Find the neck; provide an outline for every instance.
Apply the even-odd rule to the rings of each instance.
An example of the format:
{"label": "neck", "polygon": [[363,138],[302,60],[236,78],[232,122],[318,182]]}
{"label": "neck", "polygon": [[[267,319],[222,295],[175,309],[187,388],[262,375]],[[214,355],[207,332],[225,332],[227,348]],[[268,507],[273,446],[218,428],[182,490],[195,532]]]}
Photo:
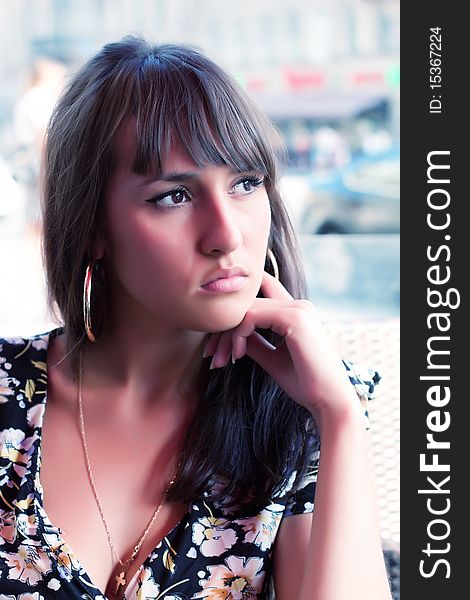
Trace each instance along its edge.
{"label": "neck", "polygon": [[153,324],[151,329],[147,323],[140,323],[135,318],[131,324],[128,320],[120,319],[115,327],[104,332],[99,341],[86,347],[83,359],[84,371],[87,384],[97,389],[106,388],[118,388],[129,391],[134,398],[161,398],[191,394],[195,389],[197,378],[202,362],[202,355],[207,337],[206,333],[171,329],[162,324]]}

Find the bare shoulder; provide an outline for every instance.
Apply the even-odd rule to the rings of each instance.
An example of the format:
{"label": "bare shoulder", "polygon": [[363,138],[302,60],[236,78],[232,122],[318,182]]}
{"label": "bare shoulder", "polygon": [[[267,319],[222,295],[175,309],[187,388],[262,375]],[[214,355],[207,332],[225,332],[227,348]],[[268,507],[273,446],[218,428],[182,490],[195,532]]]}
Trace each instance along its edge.
{"label": "bare shoulder", "polygon": [[73,379],[71,372],[69,361],[67,359],[65,349],[65,336],[63,333],[50,338],[47,350],[47,378],[48,382],[47,387],[47,399],[48,409],[53,405],[59,404],[62,406],[66,405],[75,407],[76,401],[76,384]]}

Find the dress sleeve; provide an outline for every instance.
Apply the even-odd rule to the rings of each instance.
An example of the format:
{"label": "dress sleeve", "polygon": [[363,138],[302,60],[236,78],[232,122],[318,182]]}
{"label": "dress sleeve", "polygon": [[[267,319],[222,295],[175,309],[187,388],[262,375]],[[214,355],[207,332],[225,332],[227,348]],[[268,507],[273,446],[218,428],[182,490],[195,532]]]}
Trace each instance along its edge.
{"label": "dress sleeve", "polygon": [[[284,511],[284,516],[290,516],[296,514],[305,514],[314,512],[314,503],[316,484],[320,460],[320,439],[317,438],[309,463],[307,470],[296,491],[287,496],[286,507]],[[354,387],[360,402],[364,410],[365,428],[369,429],[371,424],[368,407],[369,400],[375,397],[375,388],[381,378],[380,374],[374,369],[369,367],[365,368],[349,361],[343,360],[343,363],[346,369],[351,383]],[[291,480],[291,486],[295,476],[295,472]]]}
{"label": "dress sleeve", "polygon": [[[317,436],[314,448],[310,458],[306,472],[301,481],[297,490],[287,496],[287,500],[285,504],[284,516],[290,516],[296,514],[303,514],[312,513],[314,509],[314,503],[316,484],[319,465],[320,451],[320,442]],[[291,480],[294,480],[296,473],[294,473]]]}
{"label": "dress sleeve", "polygon": [[342,360],[347,372],[351,383],[354,387],[364,411],[365,423],[366,430],[371,426],[368,402],[376,396],[375,388],[381,379],[380,374],[374,369],[370,367],[364,367],[346,360]]}

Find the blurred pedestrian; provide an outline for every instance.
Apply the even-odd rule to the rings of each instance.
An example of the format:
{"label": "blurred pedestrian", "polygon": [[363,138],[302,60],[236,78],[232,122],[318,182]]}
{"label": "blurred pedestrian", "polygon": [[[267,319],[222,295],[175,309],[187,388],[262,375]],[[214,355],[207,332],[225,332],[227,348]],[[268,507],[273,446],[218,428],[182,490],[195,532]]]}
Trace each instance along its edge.
{"label": "blurred pedestrian", "polygon": [[40,207],[38,183],[41,156],[43,147],[45,130],[58,96],[63,86],[66,68],[60,61],[45,57],[39,57],[34,62],[25,91],[18,99],[14,108],[14,136],[16,141],[15,168],[18,178],[25,188],[27,201],[26,206],[26,220],[29,227],[33,232],[40,226]]}

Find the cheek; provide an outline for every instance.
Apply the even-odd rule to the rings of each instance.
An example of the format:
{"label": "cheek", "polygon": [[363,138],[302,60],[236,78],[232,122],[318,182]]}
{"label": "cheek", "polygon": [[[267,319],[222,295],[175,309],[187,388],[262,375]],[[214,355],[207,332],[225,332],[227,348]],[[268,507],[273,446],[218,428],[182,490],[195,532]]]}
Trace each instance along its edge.
{"label": "cheek", "polygon": [[176,287],[181,280],[181,273],[189,269],[189,260],[190,254],[186,249],[187,237],[181,235],[176,231],[160,227],[146,215],[141,219],[138,214],[109,221],[112,231],[109,236],[109,246],[113,268],[118,278],[129,291],[137,291],[145,295],[153,293],[155,287],[169,286]]}
{"label": "cheek", "polygon": [[271,225],[271,207],[266,193],[262,203],[261,201],[255,215],[252,216],[250,227],[250,245],[256,250],[257,254],[263,257],[263,261],[268,242]]}

